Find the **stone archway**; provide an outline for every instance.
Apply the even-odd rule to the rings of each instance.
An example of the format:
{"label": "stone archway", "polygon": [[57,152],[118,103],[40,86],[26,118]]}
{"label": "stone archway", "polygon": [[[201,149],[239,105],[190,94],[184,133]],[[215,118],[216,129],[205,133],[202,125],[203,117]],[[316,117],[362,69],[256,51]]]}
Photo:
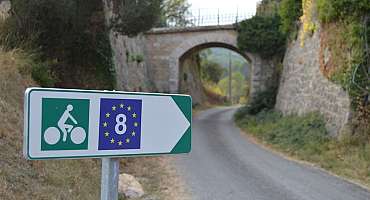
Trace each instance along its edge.
{"label": "stone archway", "polygon": [[237,52],[247,59],[251,64],[251,69],[250,95],[253,97],[256,92],[264,90],[272,85],[277,83],[275,75],[275,66],[272,60],[262,58],[258,55],[246,52],[241,52],[237,47],[237,38],[238,34],[234,26],[230,25],[226,25],[224,26],[190,27],[153,29],[145,34],[145,55],[147,55],[146,63],[148,67],[148,73],[153,86],[157,92],[166,92],[177,93],[179,90],[179,86],[180,58],[188,52],[198,48],[211,47],[222,47],[230,49]]}
{"label": "stone archway", "polygon": [[226,34],[221,37],[215,34],[211,34],[207,35],[202,35],[195,37],[188,41],[184,41],[170,54],[169,59],[169,64],[170,76],[169,80],[170,86],[170,92],[177,92],[179,88],[179,69],[180,65],[179,61],[181,57],[189,52],[196,50],[208,48],[213,47],[223,47],[235,51],[239,53],[248,60],[252,61],[246,53],[245,54],[239,51],[236,44],[236,36],[233,34]]}
{"label": "stone archway", "polygon": [[[216,42],[209,42],[211,43],[206,43],[198,45],[193,47],[184,53],[179,57],[175,66],[178,72],[173,72],[178,75],[178,79],[174,78],[178,85],[173,86],[179,88],[172,88],[175,89],[179,92],[188,94],[192,96],[194,104],[200,104],[203,102],[207,101],[207,94],[204,88],[203,83],[201,79],[201,69],[200,58],[198,55],[198,53],[205,49],[214,48],[221,48],[229,50],[238,54],[245,59],[248,64],[248,75],[250,75],[251,69],[251,59],[245,54],[239,51],[236,47],[229,44],[222,43]],[[223,101],[220,98],[219,101]]]}

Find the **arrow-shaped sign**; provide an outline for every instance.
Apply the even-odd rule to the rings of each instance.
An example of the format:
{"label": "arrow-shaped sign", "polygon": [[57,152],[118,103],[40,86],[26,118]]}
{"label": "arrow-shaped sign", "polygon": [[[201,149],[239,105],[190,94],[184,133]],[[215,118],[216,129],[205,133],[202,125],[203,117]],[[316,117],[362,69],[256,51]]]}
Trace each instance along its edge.
{"label": "arrow-shaped sign", "polygon": [[25,93],[24,124],[24,156],[29,159],[54,159],[88,157],[112,157],[142,155],[188,153],[191,148],[191,97],[187,95],[175,95],[148,93],[134,93],[86,90],[55,89],[42,88],[28,88]]}

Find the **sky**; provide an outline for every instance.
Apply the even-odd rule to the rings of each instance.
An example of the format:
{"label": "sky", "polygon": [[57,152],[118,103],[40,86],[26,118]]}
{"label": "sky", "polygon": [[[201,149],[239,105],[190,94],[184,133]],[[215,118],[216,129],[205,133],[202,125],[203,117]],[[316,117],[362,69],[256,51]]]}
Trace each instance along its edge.
{"label": "sky", "polygon": [[203,9],[216,9],[225,10],[229,11],[238,9],[240,12],[244,12],[252,14],[254,14],[256,9],[256,3],[260,1],[261,0],[189,0],[187,1],[191,4],[191,8],[192,10]]}

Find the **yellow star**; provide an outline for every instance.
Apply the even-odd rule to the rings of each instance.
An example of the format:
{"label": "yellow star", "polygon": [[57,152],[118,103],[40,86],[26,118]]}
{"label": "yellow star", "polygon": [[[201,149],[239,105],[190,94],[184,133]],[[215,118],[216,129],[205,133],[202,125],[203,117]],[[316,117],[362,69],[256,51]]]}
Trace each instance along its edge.
{"label": "yellow star", "polygon": [[130,105],[129,107],[128,105],[127,110],[130,111],[131,109]]}
{"label": "yellow star", "polygon": [[126,138],[126,143],[130,143],[130,139],[128,138]]}
{"label": "yellow star", "polygon": [[104,133],[106,138],[107,137],[109,136],[109,132],[106,132]]}
{"label": "yellow star", "polygon": [[138,123],[136,122],[134,122],[134,126],[137,127],[138,125]]}
{"label": "yellow star", "polygon": [[116,106],[113,106],[112,109],[114,112],[116,110]]}
{"label": "yellow star", "polygon": [[110,141],[111,144],[112,142],[112,144],[116,141],[112,138]]}
{"label": "yellow star", "polygon": [[110,117],[110,113],[106,113],[106,118],[109,118]]}
{"label": "yellow star", "polygon": [[136,134],[134,131],[130,134],[133,136],[137,135]]}
{"label": "yellow star", "polygon": [[108,123],[106,122],[104,122],[103,125],[103,127],[107,127]]}
{"label": "yellow star", "polygon": [[136,118],[137,116],[136,112],[135,114],[134,112],[132,115],[133,118]]}
{"label": "yellow star", "polygon": [[120,108],[124,108],[124,104],[120,104]]}
{"label": "yellow star", "polygon": [[118,144],[120,147],[122,145],[122,141],[119,141]]}

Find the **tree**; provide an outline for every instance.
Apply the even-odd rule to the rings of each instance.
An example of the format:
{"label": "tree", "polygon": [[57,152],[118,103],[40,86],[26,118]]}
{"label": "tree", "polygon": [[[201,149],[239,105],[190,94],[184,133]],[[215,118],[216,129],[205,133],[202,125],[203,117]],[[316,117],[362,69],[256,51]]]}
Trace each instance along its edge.
{"label": "tree", "polygon": [[40,74],[50,71],[57,75],[58,82],[57,83],[59,87],[81,87],[88,84],[83,84],[84,79],[89,74],[94,77],[94,84],[100,81],[105,83],[104,88],[113,88],[114,82],[113,72],[112,53],[109,41],[108,30],[105,26],[105,19],[103,14],[103,5],[101,0],[12,0],[10,15],[5,21],[0,32],[0,44],[6,49],[10,49],[19,48],[25,50],[29,50],[36,52],[34,57],[40,65],[35,67],[32,74],[35,79],[51,77],[50,74]]}
{"label": "tree", "polygon": [[202,62],[201,71],[201,75],[202,79],[206,81],[210,81],[217,84],[220,80],[224,72],[224,69],[217,63],[211,61],[205,60],[207,61]]}
{"label": "tree", "polygon": [[[239,72],[233,72],[232,75],[232,84],[231,82],[232,94],[233,102],[239,102],[242,97],[246,97],[248,92],[247,89],[248,87],[245,79],[243,75]],[[230,78],[226,77],[221,80],[220,79],[219,85],[221,89],[223,94],[228,94],[229,90],[228,83],[229,85],[229,79]]]}
{"label": "tree", "polygon": [[159,19],[161,14],[162,14],[161,7],[163,0],[123,0],[119,1],[115,1],[115,3],[121,2],[116,7],[116,13],[115,11],[116,16],[111,20],[111,25],[114,30],[128,36],[134,36],[141,32],[149,30],[157,23]]}
{"label": "tree", "polygon": [[185,26],[189,24],[190,22],[186,17],[189,11],[190,5],[187,1],[188,0],[164,0],[161,6],[161,14],[158,26],[162,27],[171,26]]}

